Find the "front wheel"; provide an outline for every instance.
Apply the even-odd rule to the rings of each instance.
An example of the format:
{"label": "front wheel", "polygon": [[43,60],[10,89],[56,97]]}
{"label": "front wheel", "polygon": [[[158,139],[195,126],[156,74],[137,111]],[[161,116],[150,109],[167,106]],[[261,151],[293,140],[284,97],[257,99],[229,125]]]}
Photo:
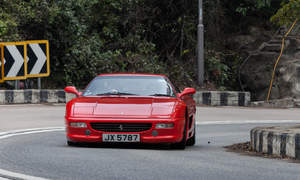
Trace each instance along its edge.
{"label": "front wheel", "polygon": [[74,147],[79,145],[78,144],[78,143],[70,141],[67,141],[67,145],[70,146]]}
{"label": "front wheel", "polygon": [[193,136],[189,139],[188,139],[186,144],[187,146],[191,146],[195,145],[196,139],[196,128],[194,128],[194,132]]}
{"label": "front wheel", "polygon": [[170,146],[174,149],[179,149],[184,150],[186,146],[186,134],[187,124],[185,120],[184,133],[183,131],[183,136],[182,140],[178,143],[175,143]]}

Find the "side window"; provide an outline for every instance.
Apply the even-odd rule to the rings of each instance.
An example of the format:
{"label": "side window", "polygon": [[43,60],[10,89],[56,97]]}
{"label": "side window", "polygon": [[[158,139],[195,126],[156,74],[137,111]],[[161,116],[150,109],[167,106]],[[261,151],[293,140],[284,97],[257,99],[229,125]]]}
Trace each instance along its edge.
{"label": "side window", "polygon": [[170,85],[170,86],[174,87],[172,89],[174,88],[176,92],[173,93],[180,93],[180,90],[175,84],[171,83],[171,82],[167,77],[166,80]]}
{"label": "side window", "polygon": [[180,93],[181,92],[179,88],[178,87],[174,85],[174,87],[176,91],[176,93]]}

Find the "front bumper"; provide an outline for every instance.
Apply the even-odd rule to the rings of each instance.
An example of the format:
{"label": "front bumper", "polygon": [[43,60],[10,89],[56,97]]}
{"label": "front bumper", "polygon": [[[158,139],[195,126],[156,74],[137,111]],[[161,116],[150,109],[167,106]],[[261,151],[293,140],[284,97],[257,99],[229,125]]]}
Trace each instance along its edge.
{"label": "front bumper", "polygon": [[[102,142],[102,134],[140,134],[140,143],[173,143],[180,142],[183,136],[184,124],[185,118],[180,118],[171,120],[169,119],[140,119],[132,120],[116,119],[112,120],[90,119],[70,118],[66,118],[66,136],[68,141],[77,142]],[[93,129],[89,123],[93,123],[97,122],[102,123],[100,122],[119,123],[152,123],[152,127],[148,130],[140,132],[104,132]],[[174,128],[156,129],[155,127],[157,123],[174,123]],[[71,122],[85,122],[88,126],[85,128],[77,128],[69,126]],[[85,133],[88,131],[90,133]]]}

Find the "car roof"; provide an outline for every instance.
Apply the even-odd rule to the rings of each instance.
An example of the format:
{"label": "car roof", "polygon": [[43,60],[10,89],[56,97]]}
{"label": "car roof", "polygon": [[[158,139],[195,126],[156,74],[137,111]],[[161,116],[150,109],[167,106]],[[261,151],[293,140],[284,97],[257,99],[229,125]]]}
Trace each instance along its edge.
{"label": "car roof", "polygon": [[155,76],[166,77],[165,75],[159,74],[142,73],[141,73],[112,73],[108,74],[103,74],[97,75],[97,77],[100,76]]}

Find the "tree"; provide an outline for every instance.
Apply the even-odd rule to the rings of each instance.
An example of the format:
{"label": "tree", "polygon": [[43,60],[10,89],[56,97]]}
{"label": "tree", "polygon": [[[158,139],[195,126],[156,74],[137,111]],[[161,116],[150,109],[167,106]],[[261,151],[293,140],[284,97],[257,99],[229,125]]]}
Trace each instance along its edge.
{"label": "tree", "polygon": [[282,4],[282,6],[277,12],[271,19],[271,21],[276,23],[280,25],[288,25],[295,21],[296,19],[300,19],[300,0],[290,0],[289,2],[285,3]]}
{"label": "tree", "polygon": [[[74,0],[0,0],[0,41],[19,41],[45,39],[50,41],[51,76],[44,79],[48,82],[48,88],[56,88],[71,84],[82,87],[97,74],[103,73],[124,72],[162,73],[168,75],[173,81],[182,86],[195,86],[197,81],[196,47],[197,39],[198,1],[184,0]],[[227,38],[239,34],[244,34],[248,32],[248,27],[255,26],[259,23],[263,26],[267,23],[271,24],[268,20],[278,9],[281,0],[203,0],[205,34],[206,80],[215,84],[219,87],[234,87],[235,67],[239,59],[228,46]]]}

